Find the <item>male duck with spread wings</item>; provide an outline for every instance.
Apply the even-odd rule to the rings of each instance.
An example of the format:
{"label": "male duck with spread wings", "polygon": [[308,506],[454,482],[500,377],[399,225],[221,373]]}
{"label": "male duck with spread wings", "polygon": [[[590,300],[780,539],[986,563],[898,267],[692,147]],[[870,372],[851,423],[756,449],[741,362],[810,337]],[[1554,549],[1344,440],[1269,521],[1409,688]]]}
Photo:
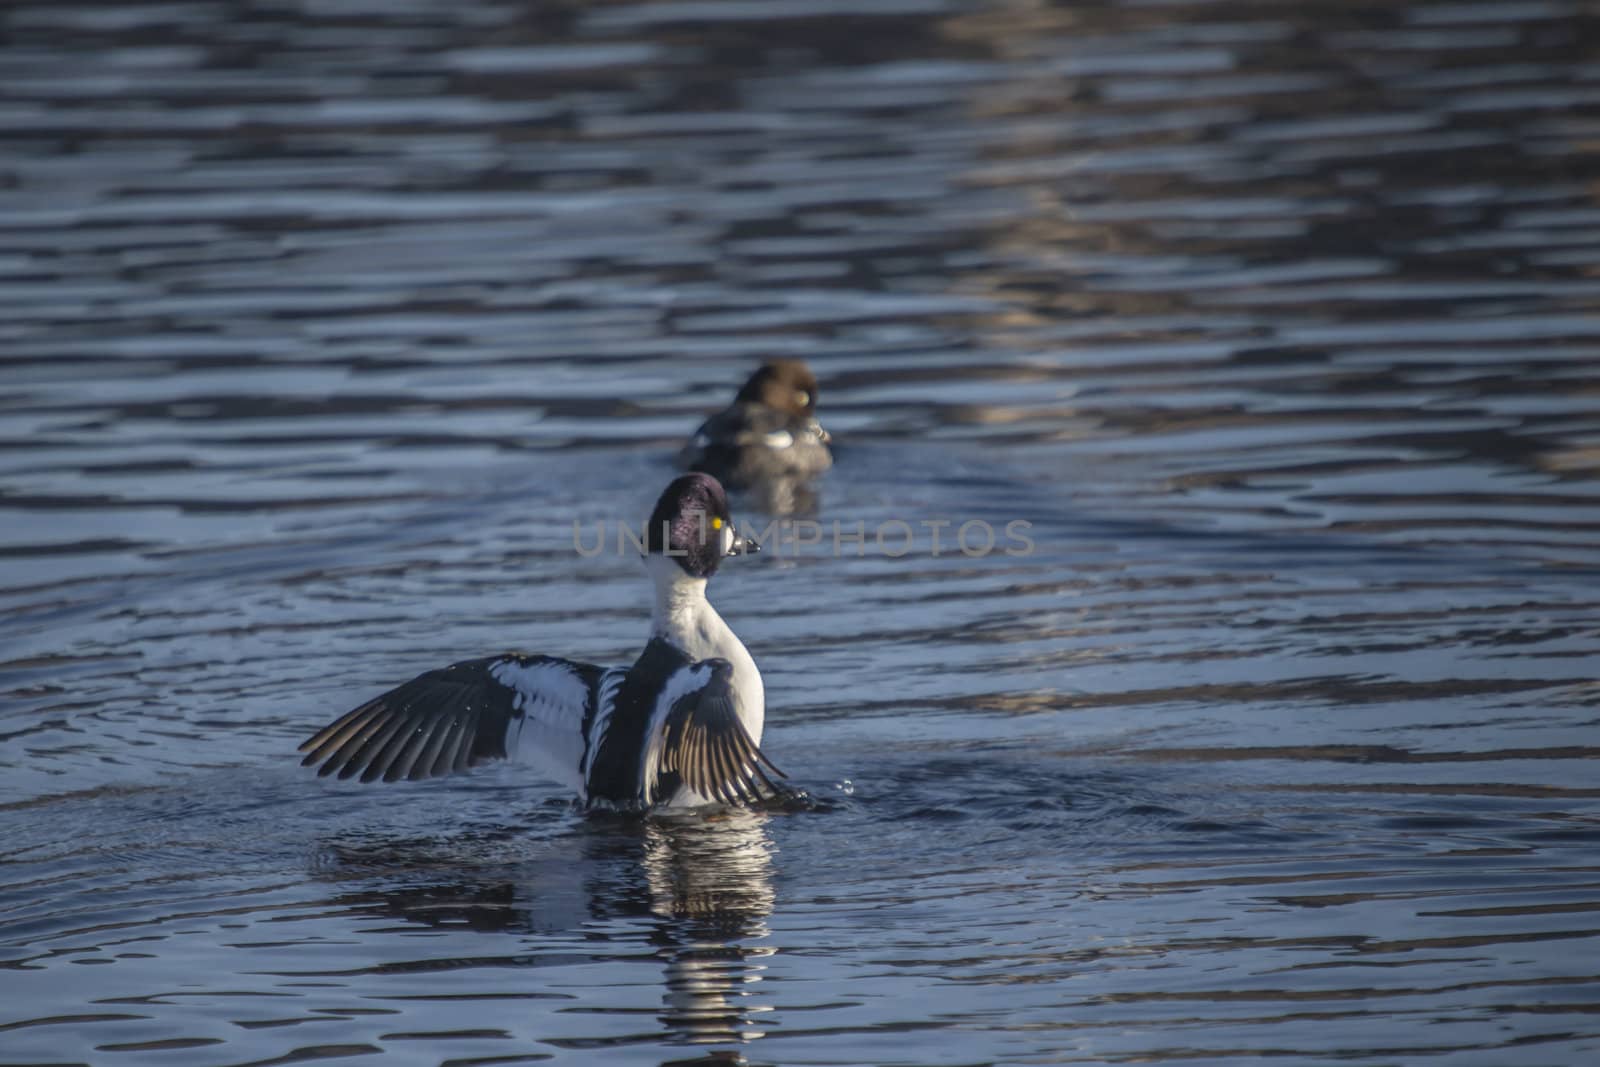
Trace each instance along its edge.
{"label": "male duck with spread wings", "polygon": [[763,681],[749,652],[706,599],[706,585],[723,558],[759,551],[759,544],[736,534],[721,483],[705,473],[693,473],[676,478],[661,495],[648,523],[646,566],[656,588],[651,638],[632,666],[608,668],[541,655],[509,654],[465,661],[421,675],[359,706],[302,743],[305,765],[320,765],[319,774],[370,781],[426,778],[460,771],[493,758],[525,759],[574,789],[584,804],[630,809],[740,803],[778,793],[767,772],[783,776],[759,748],[764,719]]}

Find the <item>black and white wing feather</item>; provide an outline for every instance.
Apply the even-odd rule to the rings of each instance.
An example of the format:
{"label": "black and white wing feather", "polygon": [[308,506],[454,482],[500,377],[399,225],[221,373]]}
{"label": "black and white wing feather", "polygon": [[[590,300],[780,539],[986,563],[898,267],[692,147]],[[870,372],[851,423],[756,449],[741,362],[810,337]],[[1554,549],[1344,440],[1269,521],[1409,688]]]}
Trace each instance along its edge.
{"label": "black and white wing feather", "polygon": [[642,801],[646,805],[672,800],[680,788],[690,793],[679,801],[737,804],[775,795],[780,791],[767,772],[786,777],[762,752],[739,719],[734,700],[731,663],[720,658],[684,665],[669,678],[660,695],[641,757]]}
{"label": "black and white wing feather", "polygon": [[305,766],[320,765],[318,774],[369,781],[427,778],[457,772],[494,758],[525,758],[572,788],[581,788],[588,747],[586,739],[605,672],[597,666],[544,656],[507,655],[466,661],[420,675],[348,712],[301,744]]}

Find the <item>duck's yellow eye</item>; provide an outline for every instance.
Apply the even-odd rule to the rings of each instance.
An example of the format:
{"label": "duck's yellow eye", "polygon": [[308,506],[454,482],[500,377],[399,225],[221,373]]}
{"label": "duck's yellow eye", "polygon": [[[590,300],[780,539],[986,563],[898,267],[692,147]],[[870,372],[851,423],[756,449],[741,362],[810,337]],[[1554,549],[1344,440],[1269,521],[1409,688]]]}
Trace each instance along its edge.
{"label": "duck's yellow eye", "polygon": [[714,530],[720,530],[723,526],[723,520],[719,517],[713,517],[711,525]]}

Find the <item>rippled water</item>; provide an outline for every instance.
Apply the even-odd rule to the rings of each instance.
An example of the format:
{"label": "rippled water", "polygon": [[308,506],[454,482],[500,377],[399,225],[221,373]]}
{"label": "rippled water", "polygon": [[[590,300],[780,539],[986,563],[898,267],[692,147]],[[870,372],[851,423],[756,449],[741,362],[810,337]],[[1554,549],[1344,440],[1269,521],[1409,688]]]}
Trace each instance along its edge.
{"label": "rippled water", "polygon": [[[1578,1064],[1600,1054],[1600,686],[1600,20],[1577,2],[941,2],[381,3],[12,1],[0,22],[0,986],[0,1061],[254,1065],[383,1053],[386,1062],[943,1064],[1149,1061]],[[635,559],[573,552],[571,523],[639,521],[687,432],[765,355],[809,360],[838,449],[815,512],[825,539],[729,565],[713,592],[766,673],[769,750],[808,797],[781,810],[638,823],[583,816],[513,766],[385,789],[324,782],[298,767],[294,744],[338,712],[423,668],[514,647],[619,663],[640,647],[648,598]],[[967,557],[949,546],[957,525],[1027,520],[1032,553]],[[918,532],[910,554],[830,538],[899,519]]]}

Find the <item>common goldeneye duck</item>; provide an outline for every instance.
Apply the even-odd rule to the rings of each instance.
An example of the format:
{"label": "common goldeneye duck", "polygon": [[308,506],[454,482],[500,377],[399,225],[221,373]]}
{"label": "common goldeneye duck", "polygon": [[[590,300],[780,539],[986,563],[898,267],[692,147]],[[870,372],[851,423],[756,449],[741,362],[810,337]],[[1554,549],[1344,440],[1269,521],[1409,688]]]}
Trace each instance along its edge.
{"label": "common goldeneye duck", "polygon": [[692,470],[710,473],[731,488],[747,488],[765,481],[813,477],[831,467],[830,437],[814,417],[818,395],[816,377],[802,360],[780,359],[767,362],[748,379],[731,405],[705,420],[679,455],[680,465]]}
{"label": "common goldeneye duck", "polygon": [[678,476],[663,492],[648,519],[646,567],[656,589],[650,639],[632,666],[608,668],[549,656],[514,653],[464,661],[419,676],[353,709],[302,743],[305,766],[320,764],[319,774],[370,781],[426,778],[461,771],[494,757],[525,760],[575,790],[584,804],[630,809],[729,803],[758,799],[778,792],[767,772],[783,776],[759,748],[764,722],[764,685],[751,654],[706,599],[706,587],[723,558],[760,551],[759,543],[736,533],[722,485],[708,474]]}

